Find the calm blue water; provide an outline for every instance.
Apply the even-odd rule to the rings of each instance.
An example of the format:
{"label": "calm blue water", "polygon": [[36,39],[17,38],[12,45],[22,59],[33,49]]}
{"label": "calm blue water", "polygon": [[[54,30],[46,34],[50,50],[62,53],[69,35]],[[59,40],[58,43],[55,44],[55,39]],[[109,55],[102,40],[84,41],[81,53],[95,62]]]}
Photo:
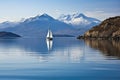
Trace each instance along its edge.
{"label": "calm blue water", "polygon": [[73,37],[74,38],[54,38],[52,42],[46,41],[45,39],[41,38],[28,38],[10,39],[0,39],[0,80],[120,80],[120,42],[118,41],[95,40],[78,40]]}

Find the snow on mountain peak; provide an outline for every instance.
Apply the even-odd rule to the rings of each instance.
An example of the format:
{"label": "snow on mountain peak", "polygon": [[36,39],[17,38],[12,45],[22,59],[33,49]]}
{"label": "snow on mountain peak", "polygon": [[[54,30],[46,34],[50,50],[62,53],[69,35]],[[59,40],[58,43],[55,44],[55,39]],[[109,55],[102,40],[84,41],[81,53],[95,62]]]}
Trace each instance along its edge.
{"label": "snow on mountain peak", "polygon": [[67,14],[69,15],[66,15],[62,14],[59,18],[60,21],[67,20],[67,21],[71,20],[71,15]]}
{"label": "snow on mountain peak", "polygon": [[85,24],[84,25],[90,24],[90,22],[82,17],[76,17],[78,18],[73,18],[71,19],[71,23],[74,25],[78,25],[83,24],[81,25]]}
{"label": "snow on mountain peak", "polygon": [[67,15],[63,15],[58,18],[59,20],[68,24],[70,24],[74,26],[85,26],[89,25],[93,23],[97,23],[96,24],[100,23],[100,21],[94,18],[88,17],[81,13],[80,14],[78,13],[70,15],[69,14]]}
{"label": "snow on mountain peak", "polygon": [[49,15],[45,13],[40,16],[49,16]]}
{"label": "snow on mountain peak", "polygon": [[35,16],[36,17],[27,18],[29,19],[25,20],[25,22],[29,22],[38,21],[45,21],[54,20],[54,18],[53,18],[47,14],[45,12],[44,14]]}
{"label": "snow on mountain peak", "polygon": [[86,16],[84,14],[80,13],[81,14],[77,13],[75,14],[73,14],[74,19],[75,18],[77,18],[81,17],[86,18]]}

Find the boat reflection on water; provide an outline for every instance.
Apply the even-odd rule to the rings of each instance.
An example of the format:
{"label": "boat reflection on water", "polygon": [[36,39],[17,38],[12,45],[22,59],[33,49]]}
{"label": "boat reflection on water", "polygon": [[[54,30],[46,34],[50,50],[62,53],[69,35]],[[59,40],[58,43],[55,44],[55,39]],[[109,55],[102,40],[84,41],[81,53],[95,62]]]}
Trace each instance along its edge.
{"label": "boat reflection on water", "polygon": [[92,48],[99,50],[101,53],[108,57],[110,57],[120,59],[120,41],[110,40],[85,40],[85,43]]}
{"label": "boat reflection on water", "polygon": [[46,39],[46,43],[47,45],[48,51],[52,50],[53,40]]}

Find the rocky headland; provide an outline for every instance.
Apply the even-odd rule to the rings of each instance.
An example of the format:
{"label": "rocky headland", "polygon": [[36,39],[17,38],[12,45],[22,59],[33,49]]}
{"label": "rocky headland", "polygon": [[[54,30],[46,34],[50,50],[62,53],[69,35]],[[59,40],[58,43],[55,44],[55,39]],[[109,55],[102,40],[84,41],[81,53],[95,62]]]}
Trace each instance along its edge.
{"label": "rocky headland", "polygon": [[115,16],[117,17],[112,17],[103,21],[100,25],[94,27],[88,31],[86,32],[85,33],[83,36],[78,36],[78,39],[118,39],[119,41],[120,37],[120,16]]}

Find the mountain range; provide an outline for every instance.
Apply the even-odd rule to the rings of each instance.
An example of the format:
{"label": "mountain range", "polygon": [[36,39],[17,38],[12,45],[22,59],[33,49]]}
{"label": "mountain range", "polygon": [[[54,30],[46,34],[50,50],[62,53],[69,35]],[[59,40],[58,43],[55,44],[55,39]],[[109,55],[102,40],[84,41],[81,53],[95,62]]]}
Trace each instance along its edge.
{"label": "mountain range", "polygon": [[89,29],[94,26],[99,24],[101,21],[97,19],[89,17],[88,17],[81,13],[80,14],[79,13],[73,14],[69,15],[71,14],[65,15],[64,14],[59,17],[58,19],[61,21],[71,25],[75,27],[73,28],[82,29],[80,28],[85,28]]}
{"label": "mountain range", "polygon": [[[57,19],[55,19],[47,14],[43,14],[41,15],[37,15],[37,16],[26,19],[24,21],[18,22],[14,23],[16,22],[4,22],[0,24],[0,31],[4,31],[11,32],[21,35],[23,37],[41,37],[46,36],[48,28],[49,29],[51,29],[54,35],[66,35],[79,36],[77,35],[82,34],[87,30],[91,28],[91,25],[97,25],[101,22],[99,20],[92,18],[86,16],[82,14],[78,14],[68,15],[71,16],[70,19],[67,19],[67,15],[66,18],[64,15],[63,17],[61,16]],[[78,22],[79,23],[80,24],[75,24]],[[77,22],[75,22],[74,22],[76,20]],[[70,22],[71,22],[71,23],[67,23]],[[64,17],[64,21],[63,19]],[[73,19],[73,21],[73,23],[72,21]],[[79,21],[77,21],[77,20],[79,20]]]}

